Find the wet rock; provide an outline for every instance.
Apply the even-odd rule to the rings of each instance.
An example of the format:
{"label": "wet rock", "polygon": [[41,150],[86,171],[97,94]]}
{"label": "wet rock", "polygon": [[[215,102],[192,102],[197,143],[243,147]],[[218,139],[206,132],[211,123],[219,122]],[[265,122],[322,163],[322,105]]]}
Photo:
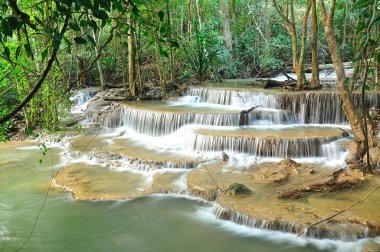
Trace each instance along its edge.
{"label": "wet rock", "polygon": [[300,164],[295,161],[291,159],[285,159],[286,160],[282,160],[280,163],[280,165],[282,165],[288,167],[295,167],[299,165]]}
{"label": "wet rock", "polygon": [[380,244],[373,241],[368,241],[368,243],[363,246],[362,251],[365,252],[379,252],[380,250]]}
{"label": "wet rock", "polygon": [[222,152],[223,163],[224,162],[228,162],[229,160],[229,156],[224,152]]}
{"label": "wet rock", "polygon": [[251,195],[253,192],[248,188],[245,185],[237,183],[232,183],[234,184],[229,185],[227,189],[227,194],[235,196],[243,195],[246,196]]}
{"label": "wet rock", "polygon": [[[371,148],[369,149],[370,163],[372,164],[373,168],[380,168],[380,145],[376,146],[378,147]],[[367,155],[365,155],[363,161],[364,159],[364,163],[367,164]]]}

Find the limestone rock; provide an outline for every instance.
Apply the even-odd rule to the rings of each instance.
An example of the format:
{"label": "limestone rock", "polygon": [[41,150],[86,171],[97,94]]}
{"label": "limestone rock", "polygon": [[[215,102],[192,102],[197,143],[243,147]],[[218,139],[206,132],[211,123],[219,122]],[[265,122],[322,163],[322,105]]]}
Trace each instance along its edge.
{"label": "limestone rock", "polygon": [[[369,151],[370,161],[373,166],[373,168],[380,168],[380,145],[376,146],[378,147],[370,148]],[[367,163],[367,155],[365,155],[363,160],[366,165]]]}
{"label": "limestone rock", "polygon": [[229,160],[229,156],[224,152],[222,152],[223,163],[224,162],[228,162]]}

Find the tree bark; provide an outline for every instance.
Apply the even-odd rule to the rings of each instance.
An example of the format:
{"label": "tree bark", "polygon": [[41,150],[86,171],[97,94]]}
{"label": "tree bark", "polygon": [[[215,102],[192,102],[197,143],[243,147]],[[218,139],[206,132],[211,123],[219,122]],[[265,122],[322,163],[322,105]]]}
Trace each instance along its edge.
{"label": "tree bark", "polygon": [[318,28],[317,15],[316,10],[317,12],[316,5],[316,0],[311,0],[312,14],[312,38],[311,42],[312,52],[312,71],[311,86],[313,87],[317,87],[320,85],[319,78],[319,74],[318,53]]}
{"label": "tree bark", "polygon": [[227,48],[228,49],[230,58],[232,57],[233,43],[232,39],[232,35],[230,27],[230,21],[228,7],[226,0],[220,0],[221,7],[222,11],[223,23],[223,30],[224,38],[226,42]]}
{"label": "tree bark", "polygon": [[133,23],[133,19],[131,14],[130,13],[128,23],[129,27],[128,38],[128,60],[129,62],[128,71],[130,95],[133,96],[139,95],[137,93],[136,85],[135,72],[135,64],[134,45],[134,40]]}
{"label": "tree bark", "polygon": [[[102,66],[100,60],[97,61],[97,65],[99,76],[100,82],[102,90],[104,90],[106,89]],[[100,42],[100,29],[98,34],[96,34],[95,30],[92,30],[93,34],[94,42],[95,40],[96,45],[99,44]],[[95,49],[95,57],[98,57],[98,48],[99,47],[95,46],[94,51]]]}
{"label": "tree bark", "polygon": [[[170,70],[170,82],[173,83],[174,81],[174,57],[172,48],[171,47],[169,52]],[[168,1],[166,5],[167,18],[167,22],[169,33],[169,40],[173,39],[172,38],[171,18],[171,15],[169,1]]]}

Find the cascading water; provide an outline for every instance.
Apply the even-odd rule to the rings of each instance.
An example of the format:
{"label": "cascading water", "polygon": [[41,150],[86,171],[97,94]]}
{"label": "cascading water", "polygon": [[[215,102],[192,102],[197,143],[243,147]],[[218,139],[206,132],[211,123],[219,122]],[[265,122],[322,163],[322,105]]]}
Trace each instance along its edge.
{"label": "cascading water", "polygon": [[[250,107],[259,106],[265,108],[270,108],[288,111],[293,115],[294,119],[291,123],[329,124],[346,124],[347,120],[341,107],[342,105],[341,98],[337,92],[298,92],[294,93],[286,92],[274,92],[270,94],[266,94],[262,91],[242,90],[229,90],[218,88],[189,88],[186,95],[198,97],[198,101],[216,104],[233,105],[239,105],[243,107]],[[367,93],[368,107],[380,107],[380,93]],[[360,108],[360,94],[356,92],[353,96],[354,101]]]}
{"label": "cascading water", "polygon": [[337,139],[337,137],[306,138],[294,139],[279,139],[271,137],[263,138],[241,137],[215,136],[196,134],[193,145],[193,149],[196,151],[206,152],[227,151],[241,153],[247,153],[259,157],[270,157],[289,158],[312,157],[321,157],[322,155],[321,145]]}
{"label": "cascading water", "polygon": [[[167,169],[188,169],[197,168],[208,174],[212,173],[206,169],[215,166],[222,166],[220,173],[230,170],[234,171],[234,166],[239,166],[239,171],[252,170],[263,162],[292,158],[296,158],[296,162],[308,159],[309,164],[341,165],[347,153],[347,148],[343,142],[343,133],[339,128],[350,131],[341,108],[341,102],[338,94],[325,92],[295,93],[276,91],[270,94],[265,91],[254,90],[207,88],[196,87],[188,89],[185,97],[164,102],[140,102],[114,103],[98,108],[88,110],[87,117],[90,121],[107,128],[113,128],[114,133],[113,138],[120,141],[116,144],[111,142],[110,147],[103,145],[98,150],[124,151],[125,155],[116,160],[111,168],[120,171],[133,171],[144,174],[152,185],[153,173],[161,170],[164,175]],[[305,227],[293,221],[256,219],[234,210],[215,206],[213,212],[219,218],[228,220],[251,227],[297,233]],[[312,237],[351,240],[366,236],[364,228],[358,233],[334,231],[320,228],[308,230],[308,235]],[[218,198],[218,189],[205,189],[195,184],[191,187],[186,176],[193,171],[185,170],[180,180],[176,181],[182,189],[188,187],[198,192],[198,196],[211,200]],[[268,176],[286,174],[298,174],[306,171],[306,169],[284,167],[281,171],[268,172]],[[371,106],[378,106],[378,94],[369,94]],[[307,168],[307,173],[314,174],[314,170]],[[169,157],[165,160],[166,153],[171,153]],[[107,158],[102,163],[110,162]]]}

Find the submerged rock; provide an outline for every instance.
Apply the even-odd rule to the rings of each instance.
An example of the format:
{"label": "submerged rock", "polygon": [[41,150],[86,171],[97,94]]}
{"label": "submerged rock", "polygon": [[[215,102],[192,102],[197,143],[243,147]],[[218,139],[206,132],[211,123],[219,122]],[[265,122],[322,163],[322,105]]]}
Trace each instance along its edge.
{"label": "submerged rock", "polygon": [[245,186],[245,185],[237,183],[232,183],[234,184],[230,184],[227,189],[227,194],[235,196],[242,195],[246,195],[244,196],[251,195],[253,193],[250,189]]}

